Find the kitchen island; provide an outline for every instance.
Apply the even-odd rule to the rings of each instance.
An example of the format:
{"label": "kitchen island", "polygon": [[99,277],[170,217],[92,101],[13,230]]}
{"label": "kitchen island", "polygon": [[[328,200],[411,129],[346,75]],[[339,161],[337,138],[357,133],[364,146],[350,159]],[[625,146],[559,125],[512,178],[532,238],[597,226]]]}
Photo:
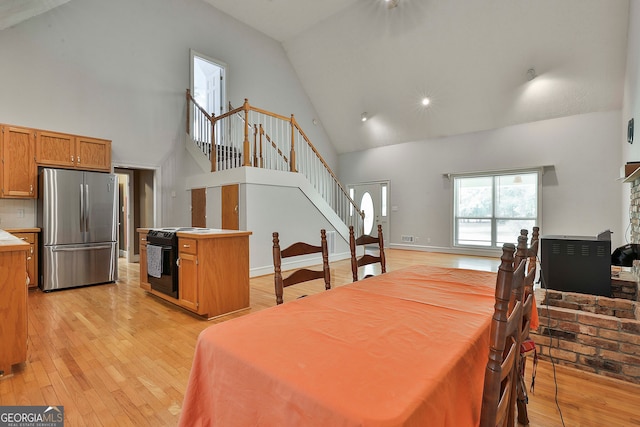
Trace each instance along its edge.
{"label": "kitchen island", "polygon": [[[249,237],[252,233],[247,231],[195,228],[180,229],[176,228],[157,229],[139,228],[140,240],[140,286],[151,294],[177,305],[204,318],[211,319],[249,308]],[[174,250],[177,254],[177,266],[178,282],[177,296],[172,296],[156,288],[150,283],[147,268],[147,255],[148,235],[150,230],[169,230],[177,235],[177,246]],[[163,275],[168,273],[163,265]]]}
{"label": "kitchen island", "polygon": [[0,360],[0,376],[10,374],[12,365],[25,362],[27,358],[27,288],[28,284],[27,275],[27,253],[30,247],[28,243],[16,237],[5,231],[0,230],[0,292],[2,296],[0,300]]}

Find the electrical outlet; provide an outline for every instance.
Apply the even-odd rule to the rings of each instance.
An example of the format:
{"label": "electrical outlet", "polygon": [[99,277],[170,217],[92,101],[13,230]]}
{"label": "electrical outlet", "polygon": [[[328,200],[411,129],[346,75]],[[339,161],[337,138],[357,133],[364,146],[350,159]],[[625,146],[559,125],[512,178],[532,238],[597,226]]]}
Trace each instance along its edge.
{"label": "electrical outlet", "polygon": [[24,218],[24,209],[18,209],[17,212],[17,217],[20,218]]}

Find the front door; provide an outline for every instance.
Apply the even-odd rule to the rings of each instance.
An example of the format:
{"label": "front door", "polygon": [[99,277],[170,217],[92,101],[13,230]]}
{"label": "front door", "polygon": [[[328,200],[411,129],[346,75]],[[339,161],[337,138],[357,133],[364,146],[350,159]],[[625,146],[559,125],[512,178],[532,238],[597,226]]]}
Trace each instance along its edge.
{"label": "front door", "polygon": [[364,225],[364,234],[368,234],[377,238],[377,225],[381,223],[385,242],[388,238],[389,234],[388,207],[387,209],[389,194],[388,195],[389,182],[380,182],[357,184],[348,187],[353,190],[353,198],[360,210],[365,212]]}

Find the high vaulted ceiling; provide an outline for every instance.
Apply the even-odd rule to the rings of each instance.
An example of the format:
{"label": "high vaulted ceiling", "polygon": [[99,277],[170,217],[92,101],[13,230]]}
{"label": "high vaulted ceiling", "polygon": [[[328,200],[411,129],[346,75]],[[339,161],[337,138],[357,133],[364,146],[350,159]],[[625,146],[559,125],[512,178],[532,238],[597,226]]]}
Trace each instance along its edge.
{"label": "high vaulted ceiling", "polygon": [[[224,12],[281,42],[317,112],[318,125],[323,127],[339,153],[362,150],[373,147],[496,128],[522,123],[590,112],[621,109],[625,69],[629,0],[399,0],[396,8],[388,8],[384,0],[203,0]],[[69,0],[0,0],[0,29],[13,25],[31,14],[41,13]],[[537,77],[529,82],[527,75],[529,68],[535,68]],[[426,108],[419,103],[424,96],[432,101]],[[364,111],[371,118],[366,122],[359,121]]]}
{"label": "high vaulted ceiling", "polygon": [[[583,0],[399,0],[396,8],[388,8],[384,0],[206,0],[210,4],[281,42],[318,114],[318,118],[339,153],[362,150],[373,147],[496,128],[527,122],[596,111],[621,109],[626,58],[629,1]],[[538,77],[528,82],[527,71],[534,67]],[[424,96],[430,97],[431,104],[425,108],[419,103]],[[359,120],[364,111],[371,117],[366,123]]]}
{"label": "high vaulted ceiling", "polygon": [[32,17],[45,12],[53,8],[68,2],[70,0],[0,0],[0,30],[10,27]]}

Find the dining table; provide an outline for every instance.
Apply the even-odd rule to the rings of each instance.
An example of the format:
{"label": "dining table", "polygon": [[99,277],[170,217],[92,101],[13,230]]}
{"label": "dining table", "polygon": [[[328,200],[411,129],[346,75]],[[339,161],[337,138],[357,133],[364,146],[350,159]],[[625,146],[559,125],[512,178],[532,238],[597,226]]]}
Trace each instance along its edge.
{"label": "dining table", "polygon": [[494,313],[496,273],[492,272],[421,265],[415,265],[358,281],[210,326],[199,334],[179,422],[179,426],[381,426],[475,426],[479,424],[484,376],[488,355],[491,318]]}

